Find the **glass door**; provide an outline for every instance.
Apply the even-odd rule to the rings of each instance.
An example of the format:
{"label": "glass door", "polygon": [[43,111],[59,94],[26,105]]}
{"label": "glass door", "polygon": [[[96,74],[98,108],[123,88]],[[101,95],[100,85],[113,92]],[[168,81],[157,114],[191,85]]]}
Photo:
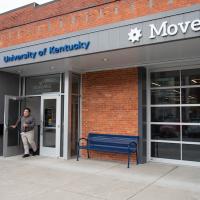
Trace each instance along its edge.
{"label": "glass door", "polygon": [[14,96],[5,96],[4,115],[4,126],[3,145],[3,155],[4,157],[13,156],[17,155],[22,154],[23,150],[21,142],[20,131],[18,128],[14,129],[10,127],[12,125],[16,122],[20,115],[20,102],[21,98]]}
{"label": "glass door", "polygon": [[47,156],[55,157],[59,157],[60,155],[60,134],[61,126],[60,128],[61,113],[60,96],[50,95],[43,95],[41,99],[41,122],[40,141],[40,155]]}

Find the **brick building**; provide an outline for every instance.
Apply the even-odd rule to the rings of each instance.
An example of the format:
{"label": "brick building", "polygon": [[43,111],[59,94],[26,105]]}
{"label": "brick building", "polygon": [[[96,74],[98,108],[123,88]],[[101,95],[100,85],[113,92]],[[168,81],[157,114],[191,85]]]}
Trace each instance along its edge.
{"label": "brick building", "polygon": [[[200,48],[200,0],[81,0],[74,1],[68,0],[57,0],[40,6],[35,3],[4,13],[0,15],[0,109],[2,114],[0,118],[1,129],[0,148],[0,155],[9,156],[20,154],[22,150],[19,135],[16,130],[8,129],[20,114],[22,109],[27,106],[31,108],[36,119],[35,134],[40,151],[40,155],[58,157],[69,159],[76,155],[76,142],[79,137],[86,137],[89,132],[109,134],[136,135],[140,136],[139,152],[140,162],[144,163],[149,161],[198,165],[200,160],[200,64],[199,52]],[[127,156],[109,153],[92,152],[92,158],[97,159],[123,161]],[[84,150],[81,156],[85,156]]]}

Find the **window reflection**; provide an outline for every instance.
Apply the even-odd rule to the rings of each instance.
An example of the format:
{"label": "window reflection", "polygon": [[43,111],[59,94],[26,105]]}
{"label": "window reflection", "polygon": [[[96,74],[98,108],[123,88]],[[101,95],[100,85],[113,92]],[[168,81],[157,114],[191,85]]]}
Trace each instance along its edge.
{"label": "window reflection", "polygon": [[200,145],[182,144],[184,145],[182,146],[183,152],[183,160],[194,161],[200,161]]}
{"label": "window reflection", "polygon": [[167,89],[168,90],[164,89],[155,89],[157,90],[152,90],[151,99],[151,104],[179,104],[180,102],[180,89],[169,89],[171,90]]}
{"label": "window reflection", "polygon": [[180,126],[172,125],[169,124],[165,125],[151,125],[151,135],[152,139],[165,140],[176,140],[176,141],[180,140]]}
{"label": "window reflection", "polygon": [[72,74],[72,94],[79,94],[80,92],[80,76],[75,74]]}
{"label": "window reflection", "polygon": [[182,118],[183,122],[194,123],[199,123],[200,121],[200,108],[199,106],[195,106],[193,107],[182,107]]}
{"label": "window reflection", "polygon": [[151,145],[151,156],[153,157],[162,158],[171,159],[175,159],[179,160],[180,158],[180,152],[181,152],[180,148],[180,144],[163,143],[159,142],[152,142]]}
{"label": "window reflection", "polygon": [[180,120],[180,108],[178,107],[153,107],[151,110],[151,121],[154,122],[179,122]]}
{"label": "window reflection", "polygon": [[200,88],[183,88],[182,91],[182,103],[185,104],[200,104]]}
{"label": "window reflection", "polygon": [[179,86],[180,84],[180,82],[179,71],[169,71],[165,72],[157,72],[151,73],[151,87],[160,87],[175,86]]}
{"label": "window reflection", "polygon": [[183,70],[182,73],[182,85],[200,85],[200,69],[192,69],[188,70]]}
{"label": "window reflection", "polygon": [[60,74],[54,74],[52,75],[45,75],[39,76],[27,77],[26,80],[26,88],[25,86],[26,91],[26,95],[33,95],[45,93],[54,92],[59,92],[60,90]]}
{"label": "window reflection", "polygon": [[182,130],[183,136],[183,141],[199,142],[200,142],[200,125],[184,125],[182,128],[183,132]]}

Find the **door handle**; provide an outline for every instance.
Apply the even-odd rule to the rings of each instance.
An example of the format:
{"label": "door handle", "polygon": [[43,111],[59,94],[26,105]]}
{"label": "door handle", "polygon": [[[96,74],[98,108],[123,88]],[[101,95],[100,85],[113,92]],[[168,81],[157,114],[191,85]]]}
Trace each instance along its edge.
{"label": "door handle", "polygon": [[8,129],[8,125],[6,123],[4,126],[4,129]]}

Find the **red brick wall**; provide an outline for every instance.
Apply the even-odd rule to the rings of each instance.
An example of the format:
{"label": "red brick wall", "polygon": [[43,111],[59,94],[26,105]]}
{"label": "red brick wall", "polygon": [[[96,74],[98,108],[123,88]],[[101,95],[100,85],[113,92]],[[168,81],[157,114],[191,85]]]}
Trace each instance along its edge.
{"label": "red brick wall", "polygon": [[[83,97],[82,102],[82,136],[87,137],[88,132],[106,133],[111,133],[129,135],[138,135],[138,83],[137,68],[129,68],[127,69],[113,70],[97,72],[92,72],[82,75],[82,93]],[[116,154],[109,154],[92,152],[92,157],[97,159],[114,160],[127,160],[127,156]],[[85,156],[85,151],[82,155]]]}
{"label": "red brick wall", "polygon": [[34,6],[32,5],[10,12],[0,15],[0,48],[37,40],[54,36],[89,28],[135,18],[147,15],[188,6],[200,3],[200,0],[75,0],[77,1],[69,0],[60,0],[41,6],[32,7]]}
{"label": "red brick wall", "polygon": [[76,12],[80,10],[88,9],[88,8],[97,6],[111,2],[117,1],[115,0],[75,0],[77,1],[71,0],[58,0],[56,1],[50,2],[46,4],[39,5],[33,3],[10,12],[8,12],[0,16],[0,30],[25,24],[42,20],[49,18],[55,17],[59,15],[70,14],[68,13]]}

